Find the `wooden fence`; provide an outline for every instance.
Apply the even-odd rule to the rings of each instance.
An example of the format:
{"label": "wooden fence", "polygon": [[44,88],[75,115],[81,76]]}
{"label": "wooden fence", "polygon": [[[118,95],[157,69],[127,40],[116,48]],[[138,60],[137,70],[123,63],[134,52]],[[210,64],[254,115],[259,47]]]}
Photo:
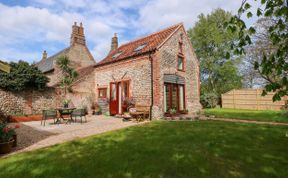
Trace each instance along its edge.
{"label": "wooden fence", "polygon": [[246,109],[257,110],[280,110],[284,106],[288,99],[286,95],[281,101],[273,102],[272,99],[274,93],[269,93],[265,96],[261,96],[263,90],[259,89],[242,89],[240,90],[232,90],[226,93],[221,95],[222,101],[222,108]]}

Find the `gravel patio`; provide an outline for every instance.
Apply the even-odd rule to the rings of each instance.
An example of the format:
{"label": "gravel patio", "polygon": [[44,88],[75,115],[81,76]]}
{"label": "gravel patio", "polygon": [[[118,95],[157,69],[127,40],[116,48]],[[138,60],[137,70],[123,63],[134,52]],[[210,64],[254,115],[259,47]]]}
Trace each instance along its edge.
{"label": "gravel patio", "polygon": [[135,121],[122,121],[122,119],[109,116],[99,115],[101,116],[87,116],[87,123],[83,122],[82,124],[79,122],[68,124],[63,123],[58,125],[54,125],[52,120],[48,120],[45,127],[40,125],[40,121],[25,122],[19,123],[20,127],[17,131],[17,135],[18,145],[13,151],[10,155],[21,152],[29,151],[49,146],[80,138],[89,136],[114,130],[145,123],[148,121],[138,123]]}

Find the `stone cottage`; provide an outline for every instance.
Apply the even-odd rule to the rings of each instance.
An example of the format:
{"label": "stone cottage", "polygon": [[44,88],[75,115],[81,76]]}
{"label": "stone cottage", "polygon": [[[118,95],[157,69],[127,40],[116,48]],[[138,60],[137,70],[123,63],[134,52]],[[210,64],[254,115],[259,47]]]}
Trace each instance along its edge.
{"label": "stone cottage", "polygon": [[72,27],[71,43],[69,47],[52,56],[47,59],[47,54],[44,50],[43,58],[38,64],[38,68],[45,73],[51,80],[49,86],[56,86],[60,77],[59,70],[55,64],[56,59],[62,55],[67,55],[73,63],[80,76],[73,86],[73,93],[69,95],[74,99],[74,105],[78,107],[84,98],[99,103],[103,110],[107,110],[113,115],[123,113],[123,101],[127,98],[133,98],[137,105],[145,105],[150,107],[152,119],[159,118],[172,109],[177,113],[187,109],[191,114],[201,109],[199,98],[200,93],[199,64],[191,43],[187,35],[183,24],[178,24],[149,35],[118,46],[118,38],[116,33],[112,39],[111,49],[108,55],[98,63],[95,62],[91,54],[86,46],[83,26],[79,26],[75,23]]}
{"label": "stone cottage", "polygon": [[195,112],[201,109],[199,101],[199,64],[191,43],[187,35],[182,23],[149,35],[124,44],[118,47],[118,40],[116,34],[112,39],[111,50],[107,57],[106,57],[95,65],[95,78],[97,94],[96,95],[98,101],[102,98],[109,98],[109,109],[111,114],[118,114],[123,112],[121,106],[125,97],[133,97],[139,105],[147,105],[151,107],[152,118],[160,118],[171,109],[175,109],[177,113],[188,108],[189,113]]}

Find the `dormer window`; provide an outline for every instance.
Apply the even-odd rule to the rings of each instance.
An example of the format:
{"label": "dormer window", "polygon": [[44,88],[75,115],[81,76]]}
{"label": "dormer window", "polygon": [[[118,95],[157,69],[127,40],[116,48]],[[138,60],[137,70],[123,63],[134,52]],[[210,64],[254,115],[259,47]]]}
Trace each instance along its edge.
{"label": "dormer window", "polygon": [[122,51],[120,51],[118,52],[111,57],[114,59],[121,55],[122,53]]}
{"label": "dormer window", "polygon": [[147,44],[148,43],[145,43],[138,46],[138,47],[134,49],[134,52],[138,52],[142,50]]}

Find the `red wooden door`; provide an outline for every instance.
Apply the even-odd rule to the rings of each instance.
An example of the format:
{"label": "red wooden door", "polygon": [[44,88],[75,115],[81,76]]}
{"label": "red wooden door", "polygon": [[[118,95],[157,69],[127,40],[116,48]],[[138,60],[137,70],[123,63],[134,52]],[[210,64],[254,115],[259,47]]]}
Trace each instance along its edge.
{"label": "red wooden door", "polygon": [[119,94],[118,89],[118,83],[110,83],[110,113],[111,115],[115,115],[118,114],[118,106],[119,108],[118,103],[119,105],[118,98],[119,98],[118,95]]}

